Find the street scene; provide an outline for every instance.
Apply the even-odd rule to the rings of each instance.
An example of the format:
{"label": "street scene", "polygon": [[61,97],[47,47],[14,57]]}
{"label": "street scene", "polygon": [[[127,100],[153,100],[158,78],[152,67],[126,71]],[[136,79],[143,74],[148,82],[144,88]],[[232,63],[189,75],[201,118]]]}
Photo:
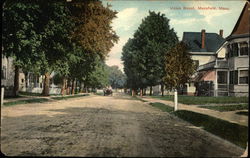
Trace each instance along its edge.
{"label": "street scene", "polygon": [[135,1],[103,0],[88,1],[76,0],[61,0],[57,1],[41,0],[32,1],[28,0],[18,1],[8,0],[3,3],[2,22],[1,101],[1,125],[0,138],[1,156],[33,156],[112,157],[248,157],[249,91],[249,51],[250,3],[246,1],[189,1],[141,0]]}

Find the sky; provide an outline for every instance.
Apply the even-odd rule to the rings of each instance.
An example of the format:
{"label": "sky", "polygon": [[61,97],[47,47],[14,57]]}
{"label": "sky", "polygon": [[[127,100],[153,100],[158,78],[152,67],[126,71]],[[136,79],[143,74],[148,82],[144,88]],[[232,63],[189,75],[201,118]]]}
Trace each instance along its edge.
{"label": "sky", "polygon": [[[199,32],[203,29],[210,33],[218,33],[221,28],[223,31],[223,37],[229,36],[233,28],[237,21],[244,6],[245,2],[244,0],[233,1],[231,0],[220,1],[216,0],[211,1],[193,0],[194,1],[180,0],[171,1],[163,0],[101,0],[105,6],[107,3],[112,5],[111,9],[118,12],[117,17],[112,21],[112,25],[113,29],[117,34],[119,36],[119,40],[110,51],[109,56],[106,61],[106,64],[110,66],[114,65],[118,65],[123,72],[123,64],[121,60],[121,56],[122,48],[125,44],[129,38],[132,38],[134,33],[137,29],[141,23],[144,18],[149,15],[149,10],[162,13],[170,20],[170,27],[174,29],[180,41],[182,40],[183,32]],[[186,9],[183,7],[190,8],[192,9]],[[212,9],[216,7],[216,10]]]}

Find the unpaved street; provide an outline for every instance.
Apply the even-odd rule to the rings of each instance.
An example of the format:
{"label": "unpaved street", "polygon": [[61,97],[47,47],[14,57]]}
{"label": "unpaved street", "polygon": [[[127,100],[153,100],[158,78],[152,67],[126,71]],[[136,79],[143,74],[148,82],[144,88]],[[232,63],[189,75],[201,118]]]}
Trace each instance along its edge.
{"label": "unpaved street", "polygon": [[239,156],[245,151],[230,143],[212,135],[181,120],[169,114],[152,107],[147,103],[132,99],[128,96],[89,96],[84,97],[53,102],[21,105],[1,108],[1,152],[9,156],[16,155],[25,156],[152,156],[164,156],[168,157],[173,156],[222,156],[224,157]]}

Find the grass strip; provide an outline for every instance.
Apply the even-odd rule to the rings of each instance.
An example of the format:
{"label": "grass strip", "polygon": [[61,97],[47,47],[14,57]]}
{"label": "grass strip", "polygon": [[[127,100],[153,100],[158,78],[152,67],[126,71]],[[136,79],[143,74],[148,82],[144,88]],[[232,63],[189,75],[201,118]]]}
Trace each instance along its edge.
{"label": "grass strip", "polygon": [[82,95],[76,95],[64,96],[56,97],[52,97],[52,99],[59,100],[63,100],[73,98],[81,97],[85,96],[89,96],[89,94],[84,94]]}
{"label": "grass strip", "polygon": [[9,102],[2,104],[6,106],[11,106],[19,104],[23,104],[34,103],[41,103],[49,101],[49,99],[43,98],[37,98],[33,99],[30,99],[17,101]]}
{"label": "grass strip", "polygon": [[[205,96],[207,97],[201,96],[190,96],[178,95],[178,102],[185,104],[193,104],[197,105],[208,104],[219,104],[236,103],[248,103],[248,97],[234,97],[230,96],[222,97],[213,97]],[[150,97],[155,98],[165,100],[174,101],[174,97],[171,95],[167,95],[169,96],[160,97],[162,96],[152,96]]]}
{"label": "grass strip", "polygon": [[160,103],[150,103],[151,106],[161,109],[162,111],[169,112],[186,121],[198,127],[202,127],[205,130],[211,133],[229,141],[243,148],[246,148],[246,143],[248,139],[248,127],[240,125],[223,120],[217,118],[202,114],[190,111],[184,110],[180,110],[173,112],[173,107]]}
{"label": "grass strip", "polygon": [[[11,106],[21,104],[37,103],[42,103],[50,101],[49,99],[45,98],[35,98],[33,99],[20,100],[18,101],[7,102],[2,105],[6,106]],[[65,96],[55,97],[51,97],[51,99],[56,100],[63,100],[67,99],[80,97],[87,96],[90,94],[85,94],[83,95]]]}
{"label": "grass strip", "polygon": [[162,103],[156,102],[154,103],[150,103],[151,106],[152,104],[152,106],[157,108],[165,112],[169,112],[170,113],[174,111],[174,108],[164,104]]}
{"label": "grass strip", "polygon": [[243,110],[248,110],[248,104],[237,104],[235,105],[228,105],[212,106],[199,106],[200,108],[204,108],[218,111],[222,112],[226,111],[230,111]]}

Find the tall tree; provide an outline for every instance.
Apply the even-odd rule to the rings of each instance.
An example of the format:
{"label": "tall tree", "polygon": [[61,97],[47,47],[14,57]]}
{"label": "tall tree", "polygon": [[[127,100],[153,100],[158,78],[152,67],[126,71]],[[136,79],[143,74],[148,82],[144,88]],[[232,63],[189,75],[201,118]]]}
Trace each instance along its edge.
{"label": "tall tree", "polygon": [[[123,62],[124,66],[124,71],[127,77],[126,84],[128,88],[131,88],[132,92],[132,94],[133,96],[138,89],[138,88],[143,87],[145,82],[142,77],[143,76],[143,72],[138,68],[139,60],[141,59],[136,51],[134,41],[135,43],[134,39],[129,39],[125,45],[123,47],[122,52],[122,56],[121,58]],[[141,63],[140,65],[142,65]]]}
{"label": "tall tree", "polygon": [[167,88],[172,89],[176,89],[188,82],[192,75],[194,74],[196,65],[193,62],[190,55],[187,50],[187,46],[186,46],[183,42],[179,43],[169,51],[168,55],[167,53],[164,59],[165,61],[165,72],[163,80]]}
{"label": "tall tree", "polygon": [[44,58],[43,54],[40,54],[38,50],[41,44],[41,36],[38,32],[37,25],[39,21],[39,16],[41,12],[38,4],[32,3],[29,1],[13,1],[9,0],[4,3],[3,10],[2,32],[3,50],[4,48],[3,54],[8,57],[13,57],[14,59],[15,70],[14,87],[14,96],[18,95],[19,85],[19,76],[20,68],[25,69],[33,68],[36,69],[40,66]]}
{"label": "tall tree", "polygon": [[70,38],[70,35],[74,26],[74,21],[69,17],[70,13],[66,5],[66,2],[62,2],[48,1],[43,2],[39,1],[42,12],[40,16],[40,32],[42,35],[42,43],[40,51],[45,54],[46,61],[43,64],[42,74],[46,75],[45,76],[43,91],[43,95],[49,95],[49,84],[50,76],[51,72],[57,68],[61,69],[58,71],[68,71],[68,67],[67,62],[68,57],[72,55],[72,42]]}
{"label": "tall tree", "polygon": [[[178,42],[177,36],[173,28],[170,28],[169,23],[169,19],[164,16],[166,15],[149,11],[149,15],[144,19],[137,30],[134,35],[135,45],[140,58],[140,62],[141,66],[139,64],[138,67],[143,72],[144,76],[142,77],[146,79],[146,84],[151,87],[158,84],[162,84],[162,92],[163,90],[163,84],[162,79],[165,71],[164,66],[164,57],[169,50]],[[152,95],[152,89],[150,93]]]}

